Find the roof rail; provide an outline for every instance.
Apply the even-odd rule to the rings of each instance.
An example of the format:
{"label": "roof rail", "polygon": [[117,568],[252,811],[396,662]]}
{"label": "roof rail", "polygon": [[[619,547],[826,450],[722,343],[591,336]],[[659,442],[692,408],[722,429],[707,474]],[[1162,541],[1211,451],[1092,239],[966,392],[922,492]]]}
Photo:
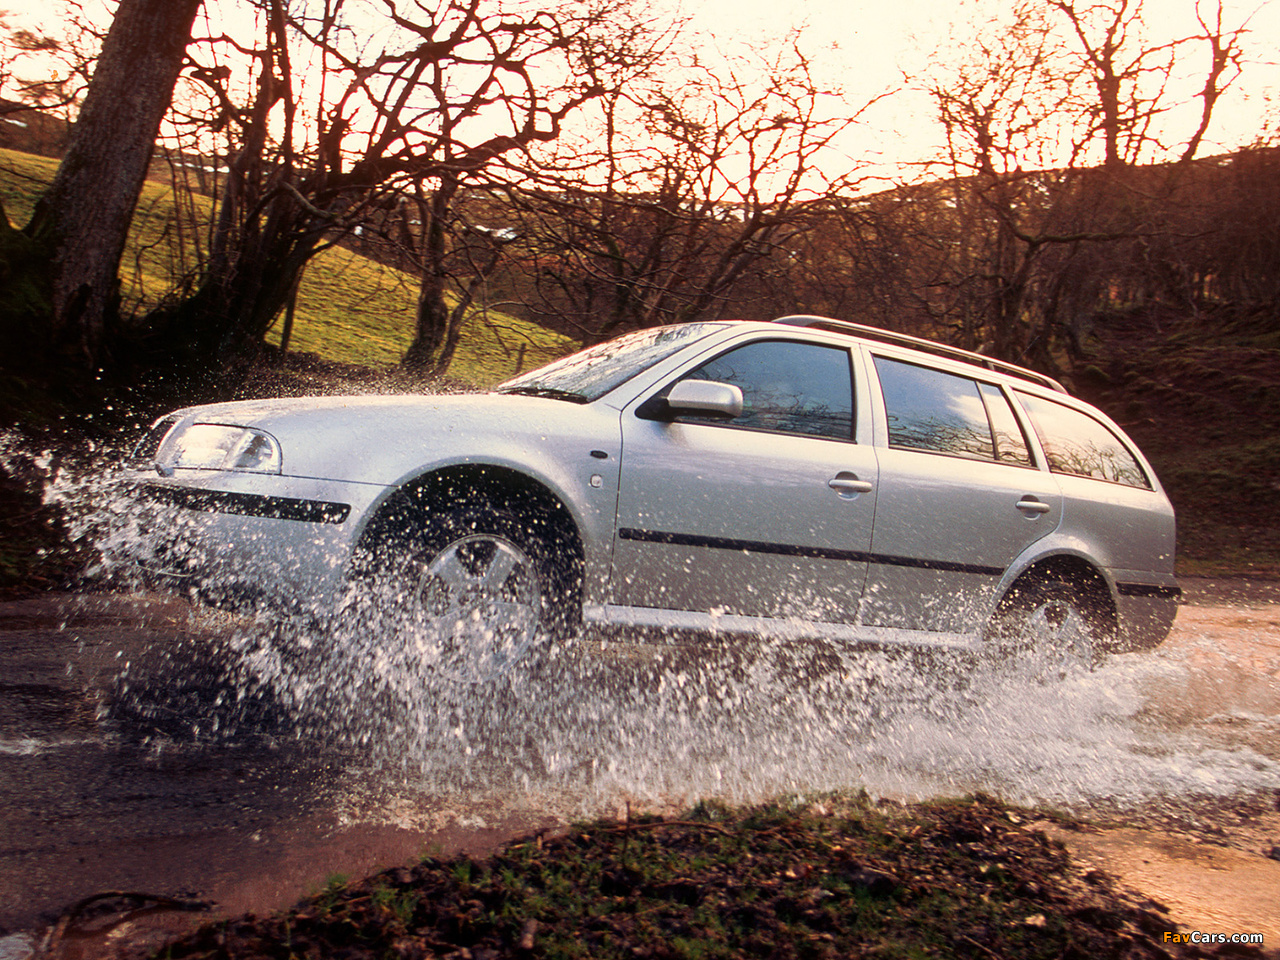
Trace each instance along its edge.
{"label": "roof rail", "polygon": [[934,355],[978,365],[988,369],[1033,382],[1063,393],[1068,393],[1065,387],[1056,379],[1021,366],[992,358],[979,353],[909,335],[852,322],[812,315],[790,315],[775,319],[773,323],[844,333],[883,343],[910,348]]}

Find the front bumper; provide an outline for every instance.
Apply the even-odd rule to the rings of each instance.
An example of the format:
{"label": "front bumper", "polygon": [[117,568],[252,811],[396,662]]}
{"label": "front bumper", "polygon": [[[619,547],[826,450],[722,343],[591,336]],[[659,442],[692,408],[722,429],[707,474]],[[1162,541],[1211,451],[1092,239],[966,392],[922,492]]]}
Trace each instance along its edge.
{"label": "front bumper", "polygon": [[114,557],[138,566],[153,578],[178,584],[212,600],[250,600],[288,609],[320,609],[331,603],[344,578],[350,555],[371,508],[386,494],[382,485],[270,475],[259,475],[217,471],[191,471],[166,479],[142,472],[130,477],[136,518],[132,536],[116,539]]}

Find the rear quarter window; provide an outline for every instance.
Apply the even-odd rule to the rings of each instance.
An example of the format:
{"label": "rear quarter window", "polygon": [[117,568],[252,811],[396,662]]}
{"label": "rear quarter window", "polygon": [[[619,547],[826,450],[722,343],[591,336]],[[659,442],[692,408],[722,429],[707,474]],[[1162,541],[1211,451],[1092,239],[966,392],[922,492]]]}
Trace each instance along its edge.
{"label": "rear quarter window", "polygon": [[1033,464],[1025,439],[1007,399],[999,387],[969,378],[916,364],[875,356],[874,361],[885,405],[889,445],[893,447],[1028,466]]}
{"label": "rear quarter window", "polygon": [[1093,478],[1148,489],[1152,488],[1151,481],[1131,450],[1109,427],[1086,413],[1053,401],[1019,392],[1017,396],[1028,413],[1045,452],[1050,470],[1057,473]]}

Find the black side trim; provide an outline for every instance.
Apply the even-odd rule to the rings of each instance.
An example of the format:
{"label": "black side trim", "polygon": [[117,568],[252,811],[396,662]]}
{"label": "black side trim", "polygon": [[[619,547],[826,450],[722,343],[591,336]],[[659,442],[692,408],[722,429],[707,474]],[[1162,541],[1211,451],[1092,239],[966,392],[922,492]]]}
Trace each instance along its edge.
{"label": "black side trim", "polygon": [[957,572],[998,577],[1004,574],[1004,568],[957,562],[872,554],[869,562],[882,565],[908,567],[949,572]]}
{"label": "black side trim", "polygon": [[154,485],[143,485],[143,495],[157,502],[196,511],[222,513],[325,524],[342,524],[347,518],[351,509],[349,504],[251,494]]}
{"label": "black side trim", "polygon": [[1177,586],[1165,586],[1136,583],[1116,583],[1118,595],[1129,597],[1138,597],[1168,599],[1179,599],[1182,594],[1181,588]]}
{"label": "black side trim", "polygon": [[1002,576],[1004,569],[981,565],[874,554],[869,552],[773,543],[745,540],[642,530],[631,528],[619,528],[618,535],[620,539],[673,545],[690,546],[808,558],[842,560],[952,572],[959,572],[991,576]]}

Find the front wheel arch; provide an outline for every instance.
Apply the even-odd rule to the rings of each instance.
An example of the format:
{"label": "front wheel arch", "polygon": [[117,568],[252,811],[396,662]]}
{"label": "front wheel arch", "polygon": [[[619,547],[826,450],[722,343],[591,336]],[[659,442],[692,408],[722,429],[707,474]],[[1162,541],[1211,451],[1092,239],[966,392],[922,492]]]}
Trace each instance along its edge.
{"label": "front wheel arch", "polygon": [[508,539],[536,560],[546,593],[546,615],[540,626],[543,641],[557,642],[569,639],[581,628],[584,551],[579,531],[567,509],[549,490],[528,477],[503,468],[469,467],[437,472],[407,484],[390,496],[366,526],[353,553],[347,581],[373,581],[399,566],[406,557],[422,557],[473,531]]}
{"label": "front wheel arch", "polygon": [[569,510],[555,493],[533,478],[509,468],[484,465],[467,465],[442,469],[406,482],[383,503],[366,525],[355,549],[356,560],[374,555],[381,545],[395,542],[428,522],[432,513],[449,512],[479,500],[497,510],[527,517],[529,524],[558,549],[562,564],[571,571],[573,601],[580,611],[585,554],[583,540],[578,526]]}

